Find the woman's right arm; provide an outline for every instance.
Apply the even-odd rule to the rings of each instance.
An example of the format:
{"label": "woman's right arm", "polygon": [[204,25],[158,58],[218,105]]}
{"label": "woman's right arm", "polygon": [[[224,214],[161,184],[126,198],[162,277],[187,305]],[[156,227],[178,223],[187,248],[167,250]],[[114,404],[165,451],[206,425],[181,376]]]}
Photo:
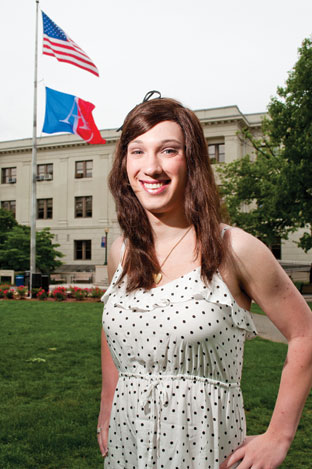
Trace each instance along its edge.
{"label": "woman's right arm", "polygon": [[101,339],[101,351],[102,373],[102,386],[100,410],[98,421],[98,441],[101,453],[104,458],[107,455],[108,447],[108,431],[113,398],[118,378],[118,372],[113,362],[103,329],[102,328]]}
{"label": "woman's right arm", "polygon": [[[113,361],[103,328],[102,328],[101,337],[101,353],[102,375],[102,386],[100,412],[98,419],[98,441],[101,453],[104,458],[107,454],[108,450],[108,433],[111,410],[115,390],[118,379],[118,372]],[[122,238],[118,238],[112,245],[108,259],[108,279],[110,284],[119,262],[122,242]]]}

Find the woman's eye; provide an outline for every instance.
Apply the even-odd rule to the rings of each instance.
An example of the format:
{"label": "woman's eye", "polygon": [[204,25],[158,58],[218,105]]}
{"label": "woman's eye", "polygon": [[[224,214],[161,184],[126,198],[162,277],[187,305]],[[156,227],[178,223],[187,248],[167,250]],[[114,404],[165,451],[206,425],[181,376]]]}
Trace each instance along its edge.
{"label": "woman's eye", "polygon": [[178,150],[174,148],[165,148],[163,151],[164,153],[169,155],[174,154],[176,154]]}
{"label": "woman's eye", "polygon": [[143,151],[138,149],[133,149],[135,150],[131,150],[130,153],[134,155],[139,155],[143,153]]}

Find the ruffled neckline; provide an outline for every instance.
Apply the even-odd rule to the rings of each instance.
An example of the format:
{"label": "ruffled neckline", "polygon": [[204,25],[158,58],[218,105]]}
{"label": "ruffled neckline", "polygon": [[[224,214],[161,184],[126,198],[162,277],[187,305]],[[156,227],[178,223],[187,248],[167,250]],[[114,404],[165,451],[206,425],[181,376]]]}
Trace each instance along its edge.
{"label": "ruffled neckline", "polygon": [[109,299],[115,307],[133,313],[147,313],[158,308],[162,309],[171,305],[192,300],[204,300],[210,303],[226,306],[230,308],[233,321],[237,327],[245,330],[253,335],[257,334],[255,325],[252,318],[250,311],[240,307],[234,298],[219,272],[215,273],[209,285],[206,285],[201,278],[200,273],[200,266],[185,274],[163,285],[155,287],[149,290],[145,290],[141,288],[130,293],[126,292],[126,275],[118,285],[116,285],[122,273],[122,265],[119,264],[108,289],[101,299],[105,306]]}

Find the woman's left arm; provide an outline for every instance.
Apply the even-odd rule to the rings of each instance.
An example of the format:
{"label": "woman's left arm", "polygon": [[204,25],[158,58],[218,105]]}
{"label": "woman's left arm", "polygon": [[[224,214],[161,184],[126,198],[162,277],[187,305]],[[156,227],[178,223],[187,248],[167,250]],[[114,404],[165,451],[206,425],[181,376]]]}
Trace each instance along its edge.
{"label": "woman's left arm", "polygon": [[236,469],[274,469],[279,467],[285,458],[296,431],[304,405],[312,384],[312,313],[306,302],[268,249],[257,239],[238,229],[232,229],[230,235],[230,243],[237,275],[242,288],[262,309],[288,340],[288,352],[282,373],[278,395],[270,423],[265,433],[257,436],[247,437],[243,445],[237,450],[221,465],[220,469],[230,468],[234,464],[241,461]]}

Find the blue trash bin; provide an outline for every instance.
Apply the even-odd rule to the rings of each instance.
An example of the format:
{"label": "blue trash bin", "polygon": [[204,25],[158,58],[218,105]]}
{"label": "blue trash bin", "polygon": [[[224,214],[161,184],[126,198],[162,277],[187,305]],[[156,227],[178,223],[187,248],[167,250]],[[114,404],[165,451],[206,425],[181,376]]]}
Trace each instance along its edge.
{"label": "blue trash bin", "polygon": [[16,284],[17,288],[19,286],[24,286],[24,276],[22,275],[17,275],[16,278]]}

